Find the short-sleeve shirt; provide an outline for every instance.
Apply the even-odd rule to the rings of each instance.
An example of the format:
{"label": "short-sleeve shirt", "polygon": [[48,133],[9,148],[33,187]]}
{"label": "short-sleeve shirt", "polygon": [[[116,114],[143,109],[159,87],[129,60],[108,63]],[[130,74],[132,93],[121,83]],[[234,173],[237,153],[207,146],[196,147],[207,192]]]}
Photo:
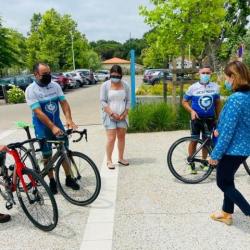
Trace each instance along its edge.
{"label": "short-sleeve shirt", "polygon": [[201,84],[198,82],[190,86],[184,96],[184,100],[191,101],[191,106],[193,110],[197,113],[199,117],[203,118],[210,117],[214,117],[215,115],[215,104],[216,100],[220,99],[219,88],[219,86],[215,83],[211,82],[206,85]]}
{"label": "short-sleeve shirt", "polygon": [[[60,111],[59,102],[65,100],[65,97],[63,92],[59,84],[52,82],[45,87],[43,87],[39,86],[36,82],[34,82],[30,85],[29,85],[25,92],[26,101],[32,110],[32,111],[38,108],[42,108],[41,109],[55,125],[61,128],[62,126],[63,128],[62,123],[60,119]],[[42,123],[33,111],[32,116],[33,124],[35,128],[35,132],[37,136],[41,135],[41,138],[44,131],[48,130],[48,129],[45,124]]]}

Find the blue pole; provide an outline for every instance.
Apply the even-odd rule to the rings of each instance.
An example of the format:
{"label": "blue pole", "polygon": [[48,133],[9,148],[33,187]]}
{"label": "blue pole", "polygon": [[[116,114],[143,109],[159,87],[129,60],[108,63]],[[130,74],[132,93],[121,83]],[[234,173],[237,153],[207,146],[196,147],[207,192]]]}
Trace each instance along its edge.
{"label": "blue pole", "polygon": [[130,52],[130,67],[131,83],[131,108],[134,108],[136,104],[135,86],[135,52],[136,51],[132,50]]}

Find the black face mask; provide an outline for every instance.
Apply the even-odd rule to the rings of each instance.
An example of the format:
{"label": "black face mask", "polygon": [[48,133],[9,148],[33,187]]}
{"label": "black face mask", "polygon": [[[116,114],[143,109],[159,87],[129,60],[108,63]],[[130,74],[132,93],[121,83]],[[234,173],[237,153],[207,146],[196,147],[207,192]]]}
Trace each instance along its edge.
{"label": "black face mask", "polygon": [[46,87],[51,81],[51,74],[46,74],[42,75],[42,78],[38,81],[38,85],[42,87]]}

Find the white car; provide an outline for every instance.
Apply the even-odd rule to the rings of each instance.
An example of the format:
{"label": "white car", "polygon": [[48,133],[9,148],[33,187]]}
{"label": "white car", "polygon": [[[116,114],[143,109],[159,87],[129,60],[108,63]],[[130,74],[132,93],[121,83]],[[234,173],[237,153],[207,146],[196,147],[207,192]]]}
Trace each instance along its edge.
{"label": "white car", "polygon": [[95,72],[95,74],[98,80],[103,81],[107,81],[110,77],[110,75],[109,70],[99,70]]}

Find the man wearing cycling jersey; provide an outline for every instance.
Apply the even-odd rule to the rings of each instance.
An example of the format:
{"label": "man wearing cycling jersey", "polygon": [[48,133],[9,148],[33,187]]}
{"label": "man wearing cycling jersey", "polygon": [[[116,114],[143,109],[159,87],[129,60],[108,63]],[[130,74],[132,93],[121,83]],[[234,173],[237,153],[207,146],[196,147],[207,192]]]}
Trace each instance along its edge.
{"label": "man wearing cycling jersey", "polygon": [[[5,159],[6,155],[5,152],[7,149],[7,147],[2,145],[0,145],[0,175],[1,173],[1,166],[5,163]],[[10,215],[6,214],[4,214],[0,213],[0,223],[4,223],[10,221],[11,217]]]}
{"label": "man wearing cycling jersey", "polygon": [[[77,128],[71,117],[71,110],[69,105],[62,91],[60,86],[56,83],[51,81],[51,74],[50,69],[48,65],[43,63],[36,63],[33,68],[36,79],[31,85],[29,85],[25,92],[26,101],[32,110],[33,126],[34,124],[35,134],[37,138],[45,138],[49,140],[54,140],[57,136],[63,135],[64,129],[63,125],[60,119],[60,113],[59,111],[60,105],[66,119],[66,126],[73,129]],[[63,164],[66,175],[66,185],[74,190],[78,190],[79,186],[74,179],[70,175],[69,167],[66,161]],[[49,143],[42,143],[41,148],[45,162],[45,165],[52,156],[52,145]],[[56,183],[54,178],[53,169],[48,174],[50,181],[50,188],[53,194],[57,194],[57,188]],[[68,141],[69,140],[65,139],[65,145],[68,146]]]}
{"label": "man wearing cycling jersey", "polygon": [[[190,86],[184,96],[182,103],[183,107],[191,114],[191,136],[195,138],[200,138],[201,132],[203,138],[206,136],[203,123],[206,123],[209,131],[211,133],[215,125],[216,117],[218,117],[220,110],[221,103],[220,101],[219,86],[215,83],[210,81],[212,71],[210,66],[203,66],[199,71],[200,76],[200,80]],[[196,151],[197,142],[193,141],[189,145],[188,151],[190,156]],[[202,158],[206,160],[208,152],[206,150],[202,150]],[[191,174],[196,174],[197,170],[191,167]],[[204,169],[207,168],[204,166],[200,166]]]}

